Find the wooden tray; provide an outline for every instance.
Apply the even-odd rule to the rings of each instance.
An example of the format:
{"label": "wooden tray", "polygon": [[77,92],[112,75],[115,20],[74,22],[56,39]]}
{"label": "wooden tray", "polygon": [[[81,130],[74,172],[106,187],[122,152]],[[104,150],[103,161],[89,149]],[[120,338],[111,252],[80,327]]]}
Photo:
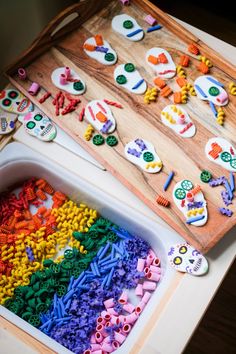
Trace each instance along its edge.
{"label": "wooden tray", "polygon": [[[157,103],[147,105],[143,103],[143,96],[131,94],[117,86],[112,76],[115,66],[107,67],[91,59],[83,52],[82,45],[87,38],[98,33],[108,40],[118,54],[118,63],[133,62],[150,86],[153,86],[154,72],[145,64],[145,52],[155,45],[168,49],[177,65],[180,55],[187,52],[187,43],[196,42],[202,54],[206,56],[215,64],[210,73],[227,86],[229,82],[236,78],[236,68],[164,13],[146,0],[133,0],[131,6],[123,7],[119,1],[107,1],[87,0],[73,6],[66,10],[50,23],[25,54],[7,69],[6,73],[12,83],[16,86],[99,161],[114,175],[187,240],[201,251],[206,252],[212,247],[235,225],[236,213],[230,218],[219,214],[218,207],[223,206],[220,194],[221,187],[214,189],[200,181],[200,172],[204,169],[210,170],[215,177],[223,175],[228,176],[228,172],[207,159],[204,153],[204,148],[208,139],[214,136],[224,137],[236,145],[236,121],[233,117],[236,113],[236,97],[230,96],[230,103],[225,107],[226,119],[224,127],[217,125],[207,104],[196,97],[191,97],[187,104],[182,107],[189,112],[197,128],[197,133],[192,139],[182,139],[160,121],[160,112],[171,100],[159,96]],[[201,227],[188,226],[182,214],[172,202],[170,209],[159,206],[155,201],[157,194],[163,194],[163,184],[170,170],[175,171],[175,177],[164,196],[172,201],[172,191],[175,183],[182,179],[188,179],[201,185],[208,203],[209,220],[205,226]],[[98,147],[84,140],[83,136],[87,123],[78,121],[79,109],[92,99],[107,99],[122,103],[124,109],[112,108],[117,124],[116,134],[120,143],[113,149],[105,144]],[[87,91],[81,98],[82,102],[77,113],[56,117],[51,98],[41,105],[37,101],[44,89],[55,95],[58,91],[53,85],[50,78],[52,71],[59,66],[68,66],[77,71],[87,84]],[[143,172],[126,160],[124,153],[124,145],[138,136],[153,143],[164,165],[162,172],[153,175]],[[148,26],[144,19],[147,14],[153,15],[163,27],[160,31],[145,34],[145,38],[139,42],[128,41],[112,30],[111,23],[113,16],[122,13],[127,13],[134,17],[145,30]],[[190,67],[186,69],[188,82],[192,83],[196,77],[200,75],[196,68],[198,61],[192,58]],[[38,97],[29,96],[27,90],[33,81],[38,82],[42,88]],[[18,67],[26,67],[28,77],[28,81],[20,81],[16,74]],[[168,83],[175,91],[179,90],[173,78]],[[63,26],[68,15],[75,18],[71,23]],[[231,209],[236,212],[235,204]],[[58,25],[62,27],[58,31]]]}

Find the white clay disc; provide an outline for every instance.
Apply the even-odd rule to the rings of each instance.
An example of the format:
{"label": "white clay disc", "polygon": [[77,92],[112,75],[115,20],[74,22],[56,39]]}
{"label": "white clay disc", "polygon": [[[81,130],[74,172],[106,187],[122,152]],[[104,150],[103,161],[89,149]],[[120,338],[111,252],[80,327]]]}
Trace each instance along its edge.
{"label": "white clay disc", "polygon": [[[114,71],[114,78],[115,82],[117,78],[120,75],[124,75],[126,78],[127,82],[123,84],[120,84],[116,82],[119,86],[124,88],[133,93],[138,94],[144,94],[147,88],[147,84],[146,83],[136,68],[132,72],[128,72],[124,69],[126,64],[121,64],[116,67]],[[135,87],[142,79],[142,83],[136,88]]]}
{"label": "white clay disc", "polygon": [[222,84],[216,79],[212,76],[206,75],[204,75],[197,78],[194,83],[194,87],[196,91],[197,95],[198,98],[209,101],[216,105],[221,106],[225,106],[228,102],[228,96],[227,92],[223,89]]}
{"label": "white clay disc", "polygon": [[[188,114],[182,107],[174,105],[168,105],[162,110],[161,115],[162,122],[171,129],[178,135],[184,138],[189,138],[194,136],[196,132],[196,128],[189,116]],[[185,121],[183,124],[181,121],[183,118]]]}
{"label": "white clay disc", "polygon": [[10,113],[14,113],[18,115],[26,114],[27,113],[33,111],[34,107],[34,106],[28,98],[27,98],[21,93],[16,89],[12,89],[2,90],[0,93],[0,108],[1,108],[5,111]]}
{"label": "white clay disc", "polygon": [[[209,160],[217,164],[230,171],[235,172],[236,172],[236,149],[225,139],[218,137],[213,138],[209,139],[205,147],[205,153]],[[217,155],[215,159],[214,159],[212,155],[208,153],[214,150],[214,145],[211,144],[217,144],[222,150]]]}
{"label": "white clay disc", "polygon": [[[116,15],[112,20],[112,28],[117,32],[126,38],[132,41],[138,41],[142,39],[144,35],[144,31],[142,29],[138,24],[136,20],[130,16],[126,14]],[[126,29],[123,25],[125,21],[131,21],[133,25],[132,28]],[[139,30],[140,32],[137,33],[129,37],[129,35]]]}
{"label": "white clay disc", "polygon": [[8,134],[14,130],[15,128],[15,122],[17,118],[17,115],[12,113],[6,112],[4,114],[0,114],[0,135],[4,135]]}
{"label": "white clay disc", "polygon": [[[171,55],[165,49],[157,47],[152,47],[154,48],[149,49],[146,54],[146,61],[151,68],[152,68],[159,77],[167,79],[170,78],[174,77],[176,73],[176,68],[175,64],[172,59]],[[162,63],[154,64],[148,61],[148,58],[150,55],[158,58],[160,54],[162,54],[163,53],[165,55],[168,61],[167,63]]]}
{"label": "white clay disc", "polygon": [[[185,217],[187,221],[188,219],[200,216],[204,216],[204,218],[195,222],[191,223],[191,225],[196,226],[202,226],[207,222],[208,216],[207,207],[207,203],[202,192],[200,191],[196,194],[194,196],[194,201],[192,202],[188,201],[187,198],[187,193],[191,192],[191,189],[188,188],[189,190],[183,188],[183,187],[187,182],[193,186],[192,182],[187,180],[183,180],[175,184],[175,186],[173,192],[173,199],[175,204],[178,208],[183,214]],[[193,205],[191,209],[188,205],[193,203],[202,203],[202,205],[200,206],[195,206]],[[181,196],[182,199],[177,199],[176,194]],[[184,204],[182,207],[182,200],[184,200]]]}
{"label": "white clay disc", "polygon": [[[111,110],[109,106],[102,100],[93,100],[88,103],[85,109],[85,117],[88,122],[97,130],[103,132],[102,130],[105,124],[109,121],[112,123],[106,133],[111,133],[115,130],[116,126],[116,122]],[[104,122],[103,122],[98,119],[102,119],[100,117],[104,118]]]}
{"label": "white clay disc", "polygon": [[54,124],[39,108],[35,107],[35,110],[32,112],[30,112],[23,116],[22,115],[18,117],[18,119],[23,125],[25,130],[28,134],[33,136],[43,141],[50,141],[54,140],[57,134],[56,126]]}
{"label": "white clay disc", "polygon": [[[114,55],[114,59],[110,61],[106,60],[105,57],[106,53],[94,50],[95,51],[91,51],[87,50],[84,48],[85,53],[90,57],[105,65],[112,65],[116,63],[117,59],[117,54],[107,41],[103,40],[103,45],[100,47],[108,48],[107,54],[108,53],[110,53]],[[90,37],[85,41],[84,45],[87,44],[93,45],[96,46],[96,42],[94,37]]]}
{"label": "white clay disc", "polygon": [[[149,142],[145,140],[141,139],[136,139],[132,141],[125,145],[125,154],[128,160],[139,167],[146,172],[151,173],[155,173],[159,172],[162,168],[162,162],[161,160],[155,151],[155,149],[153,145]],[[144,160],[145,157],[149,157],[149,162]],[[134,156],[137,155],[139,156]]]}
{"label": "white clay disc", "polygon": [[61,84],[60,81],[60,76],[61,74],[65,74],[65,67],[61,67],[54,70],[51,75],[51,79],[54,85],[60,89],[65,91],[71,94],[76,95],[80,95],[84,93],[86,88],[85,82],[81,79],[81,78],[74,70],[70,69],[70,74],[71,72],[70,78],[74,79],[72,80],[77,80],[81,82],[83,86],[83,89],[79,90],[74,89],[74,84],[76,84],[75,82],[71,82],[67,81],[66,84]]}
{"label": "white clay disc", "polygon": [[168,255],[168,259],[171,266],[175,269],[180,272],[185,272],[195,276],[199,276],[207,273],[209,267],[207,259],[197,250],[185,242],[185,243],[173,245],[169,250]]}

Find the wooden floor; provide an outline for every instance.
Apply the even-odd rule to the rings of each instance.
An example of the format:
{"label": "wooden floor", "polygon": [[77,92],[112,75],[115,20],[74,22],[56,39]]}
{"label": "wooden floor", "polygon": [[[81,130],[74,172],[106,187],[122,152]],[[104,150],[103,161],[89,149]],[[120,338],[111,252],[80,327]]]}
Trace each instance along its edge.
{"label": "wooden floor", "polygon": [[236,354],[236,261],[235,261],[212,302],[200,324],[193,336],[184,353],[185,354]]}

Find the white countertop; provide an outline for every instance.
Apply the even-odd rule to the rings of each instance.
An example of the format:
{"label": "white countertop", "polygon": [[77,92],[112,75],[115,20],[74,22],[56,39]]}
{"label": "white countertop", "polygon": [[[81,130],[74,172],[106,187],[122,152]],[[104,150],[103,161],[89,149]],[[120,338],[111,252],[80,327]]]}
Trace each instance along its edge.
{"label": "white countertop", "polygon": [[[155,325],[150,332],[144,343],[142,348],[134,348],[133,354],[177,354],[183,351],[221,283],[234,259],[236,254],[236,242],[233,229],[207,255],[210,267],[209,273],[202,277],[195,277],[188,275],[184,275],[178,283],[173,293],[167,300]],[[169,226],[108,172],[96,167],[94,163],[86,161],[86,154],[82,153],[83,158],[79,157],[77,153],[81,155],[81,147],[78,152],[74,141],[69,148],[76,152],[73,153],[54,142],[50,143],[44,143],[26,134],[21,127],[14,136],[15,140],[19,141],[51,159],[71,171],[99,187],[132,207],[137,209],[143,213],[169,228]],[[181,24],[234,64],[236,64],[236,48],[185,23],[178,20]],[[4,334],[4,340],[2,342],[3,334],[0,331],[0,340],[3,344],[3,348],[7,348],[6,353],[35,353],[34,350],[19,349],[27,346],[24,344],[17,346],[16,343],[20,340],[15,338],[10,334]],[[64,137],[64,143],[67,144],[67,138]]]}

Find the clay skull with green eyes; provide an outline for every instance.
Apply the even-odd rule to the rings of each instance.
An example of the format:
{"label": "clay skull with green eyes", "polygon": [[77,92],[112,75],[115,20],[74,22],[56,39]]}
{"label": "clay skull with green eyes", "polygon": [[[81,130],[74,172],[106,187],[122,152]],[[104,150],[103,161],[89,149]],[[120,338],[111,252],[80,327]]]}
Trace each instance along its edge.
{"label": "clay skull with green eyes", "polygon": [[26,114],[34,110],[34,105],[32,104],[28,98],[27,98],[17,90],[15,89],[8,89],[6,90],[1,91],[0,96],[0,108],[1,108],[5,111],[12,113],[20,114],[21,115]]}
{"label": "clay skull with green eyes", "polygon": [[24,116],[19,117],[18,119],[22,122],[27,133],[38,138],[39,139],[45,141],[49,141],[53,140],[56,136],[56,128],[55,126],[47,116],[41,111],[37,108],[32,112],[30,112]]}

